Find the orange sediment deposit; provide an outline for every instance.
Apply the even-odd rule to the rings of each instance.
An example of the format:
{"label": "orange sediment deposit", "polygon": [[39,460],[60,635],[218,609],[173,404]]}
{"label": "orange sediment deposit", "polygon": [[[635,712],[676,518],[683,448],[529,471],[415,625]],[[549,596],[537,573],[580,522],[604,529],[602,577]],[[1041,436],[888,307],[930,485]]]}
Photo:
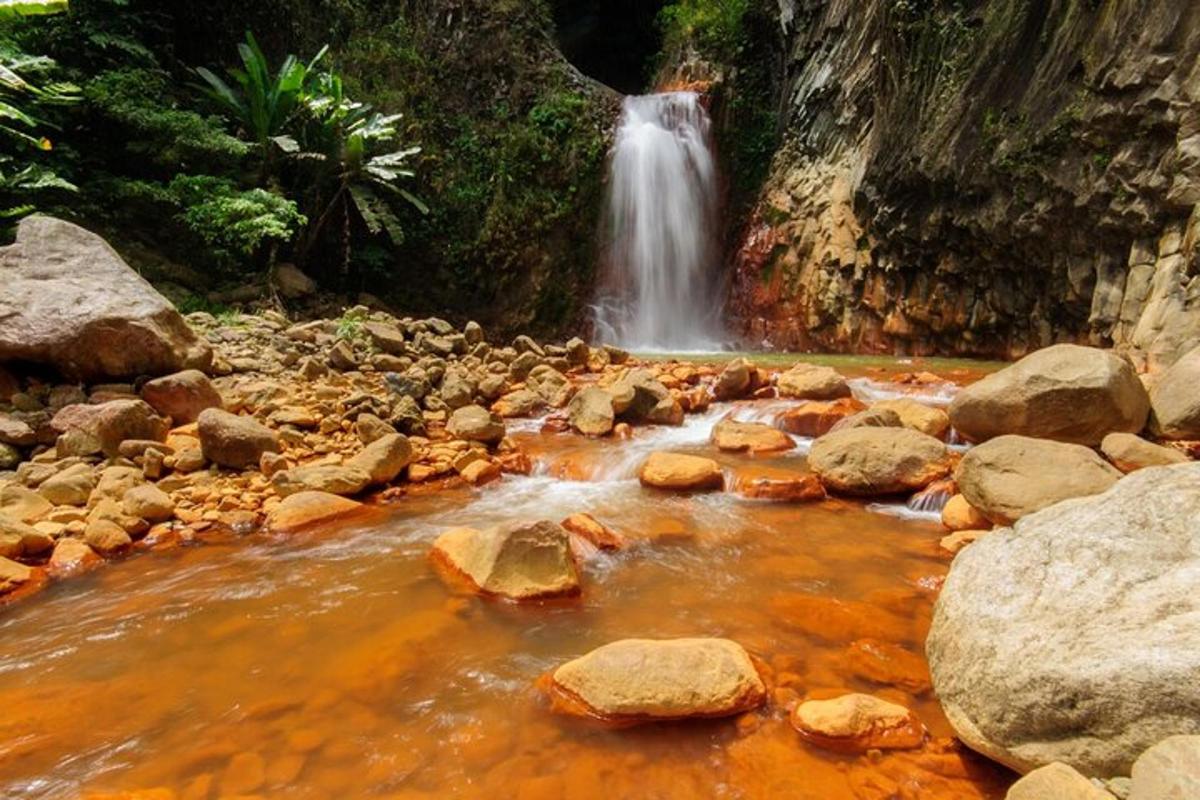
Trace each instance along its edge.
{"label": "orange sediment deposit", "polygon": [[[760,423],[806,402],[777,398],[760,368],[725,402],[710,397],[723,365],[642,364],[689,412],[679,427],[667,400],[662,425],[619,415],[612,436],[591,439],[566,430],[561,417],[511,418],[499,443],[454,438],[445,408],[418,406],[424,432],[408,434],[413,458],[395,478],[351,498],[322,497],[304,512],[301,494],[277,499],[267,472],[310,464],[343,466],[390,426],[416,423],[416,417],[387,416],[381,398],[394,398],[378,373],[330,372],[301,386],[263,376],[232,376],[230,406],[281,435],[281,452],[241,471],[199,462],[196,425],[174,431],[159,485],[176,503],[176,519],[144,525],[129,557],[49,585],[51,589],[6,608],[5,646],[0,649],[0,707],[13,711],[0,722],[0,796],[19,795],[41,780],[50,795],[205,800],[228,797],[551,798],[711,797],[717,785],[744,798],[1001,800],[1011,775],[946,743],[953,733],[929,687],[922,641],[946,563],[921,546],[946,533],[938,524],[873,514],[859,499],[828,499],[806,467],[803,447],[755,454],[719,451],[711,442],[712,426],[731,412],[735,421]],[[722,705],[676,713],[608,714],[554,683],[553,672],[576,657],[629,638],[723,637],[745,647],[761,685]],[[559,520],[568,533],[564,559],[576,572],[576,588],[518,604],[475,580],[432,546],[448,528],[481,529],[540,519]],[[918,749],[845,753],[816,747],[793,729],[787,714],[806,699],[826,697],[817,686],[874,695],[907,708],[930,732]],[[731,492],[662,491],[641,487],[637,470],[655,450],[703,459],[705,478],[731,476]],[[615,386],[630,366],[593,347],[587,361],[563,370],[571,388]],[[513,560],[516,584],[548,577],[539,557]],[[502,474],[482,486],[469,483],[471,464],[497,465]],[[506,393],[538,382],[504,374]],[[490,437],[492,421],[482,417],[468,436]],[[55,511],[69,525],[89,511]],[[883,737],[884,747],[904,740],[896,731]],[[272,521],[287,533],[261,535]],[[42,570],[49,552],[27,566]],[[136,740],[137,759],[122,754]],[[280,524],[293,511],[297,526]]]}

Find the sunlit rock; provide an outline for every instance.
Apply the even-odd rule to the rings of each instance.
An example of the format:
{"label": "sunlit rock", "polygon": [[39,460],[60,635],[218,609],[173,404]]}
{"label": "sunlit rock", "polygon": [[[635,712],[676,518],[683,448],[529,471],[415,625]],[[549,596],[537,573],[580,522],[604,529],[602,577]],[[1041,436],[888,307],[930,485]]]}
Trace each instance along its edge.
{"label": "sunlit rock", "polygon": [[528,524],[520,523],[483,529],[457,528],[446,531],[435,540],[430,556],[441,573],[456,584],[460,579],[474,591],[516,600],[528,600],[576,594],[580,591],[579,575],[570,551],[569,535],[562,526],[547,520]]}
{"label": "sunlit rock", "polygon": [[750,657],[738,643],[724,639],[685,638],[664,640],[630,639],[610,643],[559,667],[551,675],[556,710],[623,723],[729,716],[757,707],[766,700],[766,689]]}
{"label": "sunlit rock", "polygon": [[990,527],[990,521],[961,494],[953,494],[943,507],[941,513],[942,524],[951,531],[957,531],[977,529],[986,529]]}
{"label": "sunlit rock", "polygon": [[1128,800],[1187,800],[1200,797],[1200,735],[1169,737],[1151,747],[1141,754],[1133,764],[1131,776],[1131,791]]}
{"label": "sunlit rock", "polygon": [[905,707],[871,695],[852,693],[826,700],[807,700],[796,705],[791,714],[792,725],[808,740],[820,747],[840,752],[864,752],[869,749],[908,749],[919,747],[925,737],[925,729],[913,713]]}
{"label": "sunlit rock", "polygon": [[955,477],[961,492],[967,502],[993,523],[1007,524],[1066,499],[1098,494],[1110,488],[1122,474],[1088,447],[1020,436],[1001,436],[968,450],[956,470]]}
{"label": "sunlit rock", "polygon": [[697,491],[718,490],[723,487],[723,474],[717,462],[707,458],[683,454],[664,452],[655,452],[649,456],[640,469],[639,478],[643,485],[655,488],[679,491]]}
{"label": "sunlit rock", "polygon": [[1122,472],[1127,473],[1146,467],[1170,465],[1176,463],[1185,463],[1190,460],[1180,451],[1152,443],[1134,434],[1124,433],[1111,433],[1103,439],[1100,446],[1101,451],[1108,460]]}
{"label": "sunlit rock", "polygon": [[850,388],[844,378],[831,367],[813,365],[801,362],[777,376],[776,385],[781,396],[809,400],[830,400],[850,396]]}
{"label": "sunlit rock", "polygon": [[603,389],[596,387],[587,387],[578,392],[571,400],[567,408],[568,416],[571,426],[580,433],[593,436],[604,436],[613,430],[615,418],[615,411],[611,395]]}
{"label": "sunlit rock", "polygon": [[291,532],[316,523],[329,521],[344,516],[362,508],[362,504],[330,493],[318,491],[301,491],[285,498],[268,513],[266,525],[268,529],[274,532]]}
{"label": "sunlit rock", "polygon": [[166,373],[190,367],[206,369],[213,360],[209,344],[195,335],[174,307],[128,265],[102,238],[76,225],[47,216],[28,216],[19,223],[15,243],[0,249],[0,281],[5,289],[0,295],[0,360],[48,363],[70,378],[95,381]]}
{"label": "sunlit rock", "polygon": [[476,441],[488,444],[497,444],[505,436],[505,425],[500,417],[477,405],[468,405],[454,411],[447,424],[446,429],[452,436],[469,441]]}
{"label": "sunlit rock", "polygon": [[1150,427],[1157,435],[1171,439],[1200,439],[1200,346],[1183,356],[1158,379],[1150,395],[1152,411]]}
{"label": "sunlit rock", "polygon": [[1095,446],[1110,432],[1138,432],[1145,426],[1151,402],[1132,364],[1110,351],[1062,343],[1037,351],[965,388],[956,396],[949,409],[950,418],[956,430],[971,441],[981,442],[1002,435],[1013,434]]}
{"label": "sunlit rock", "polygon": [[239,469],[256,466],[264,452],[280,452],[280,443],[276,433],[250,417],[236,415],[216,408],[208,408],[198,414],[198,432],[202,452],[205,458],[219,465]]}
{"label": "sunlit rock", "polygon": [[991,532],[958,554],[938,598],[926,649],[937,695],[960,738],[975,750],[1023,772],[1058,760],[1093,778],[1127,774],[1135,759],[1147,748],[1174,734],[1200,734],[1200,626],[1200,596],[1195,587],[1200,563],[1200,467],[1199,463],[1144,469],[1127,476],[1103,494],[1066,501],[1020,519],[1012,528]]}
{"label": "sunlit rock", "polygon": [[210,408],[224,408],[221,396],[206,375],[198,370],[186,370],[149,381],[141,388],[141,397],[160,414],[171,418],[174,425],[179,426],[195,422],[201,411]]}
{"label": "sunlit rock", "polygon": [[792,449],[796,444],[786,433],[766,424],[747,422],[740,422],[730,419],[723,419],[714,426],[711,437],[713,442],[720,450],[738,452],[749,452],[753,453],[781,451]]}
{"label": "sunlit rock", "polygon": [[1066,764],[1055,762],[1033,770],[1015,783],[1005,796],[1005,800],[1115,800],[1114,796],[1097,786],[1087,778]]}
{"label": "sunlit rock", "polygon": [[839,492],[856,495],[883,495],[915,491],[948,474],[952,467],[951,455],[943,443],[923,433],[905,428],[882,428],[867,427],[831,432],[815,440],[809,454],[809,465],[827,488]]}
{"label": "sunlit rock", "polygon": [[902,425],[939,439],[944,439],[950,427],[950,418],[946,411],[908,398],[898,398],[875,403],[872,408],[896,413]]}
{"label": "sunlit rock", "polygon": [[830,401],[806,401],[780,414],[777,419],[777,424],[784,430],[795,435],[815,438],[826,434],[840,421],[863,410],[865,406],[854,397],[844,397]]}

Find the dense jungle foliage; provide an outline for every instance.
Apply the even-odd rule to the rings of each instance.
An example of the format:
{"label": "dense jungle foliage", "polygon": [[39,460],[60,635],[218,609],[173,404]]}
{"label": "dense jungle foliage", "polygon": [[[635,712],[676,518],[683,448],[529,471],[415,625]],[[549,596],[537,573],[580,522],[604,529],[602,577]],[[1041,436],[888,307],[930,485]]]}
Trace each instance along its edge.
{"label": "dense jungle foliage", "polygon": [[[570,3],[462,0],[433,3],[410,0],[286,0],[165,4],[142,0],[73,0],[68,14],[0,20],[0,54],[6,67],[5,98],[18,100],[25,118],[8,117],[0,163],[0,207],[10,219],[36,208],[78,221],[103,234],[134,264],[187,310],[269,297],[272,265],[294,262],[329,294],[331,305],[367,292],[398,308],[448,310],[535,330],[558,329],[579,319],[590,294],[600,228],[606,155],[620,96],[569,64],[556,45],[554,12],[573,11]],[[662,41],[661,49],[621,54],[628,66],[643,58],[647,86],[666,61],[690,52],[715,63],[752,62],[760,53],[756,0],[682,0],[662,6],[642,42]],[[730,75],[727,109],[737,127],[751,130],[724,143],[737,191],[748,192],[760,181],[775,132],[766,66]]]}

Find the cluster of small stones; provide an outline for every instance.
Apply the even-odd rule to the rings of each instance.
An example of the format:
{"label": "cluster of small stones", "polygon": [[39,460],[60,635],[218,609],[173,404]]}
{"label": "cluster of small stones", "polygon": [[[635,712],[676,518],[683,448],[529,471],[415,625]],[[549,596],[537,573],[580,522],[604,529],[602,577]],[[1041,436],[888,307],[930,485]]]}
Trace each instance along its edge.
{"label": "cluster of small stones", "polygon": [[[618,347],[591,347],[578,338],[556,347],[520,335],[507,346],[489,345],[480,326],[472,321],[460,329],[441,319],[400,319],[357,306],[339,318],[294,324],[274,311],[219,319],[205,313],[190,314],[187,321],[214,347],[214,362],[207,375],[196,370],[120,383],[85,385],[55,382],[0,366],[0,601],[22,597],[59,578],[77,574],[138,549],[174,546],[222,534],[288,529],[348,512],[368,497],[386,502],[423,487],[489,483],[507,472],[528,473],[532,463],[506,434],[506,418],[547,415],[550,430],[585,429],[592,435],[619,434],[640,423],[680,424],[685,412],[704,410],[713,396],[714,369],[675,364],[640,366]],[[602,386],[612,420],[598,427],[568,407],[574,397]]]}

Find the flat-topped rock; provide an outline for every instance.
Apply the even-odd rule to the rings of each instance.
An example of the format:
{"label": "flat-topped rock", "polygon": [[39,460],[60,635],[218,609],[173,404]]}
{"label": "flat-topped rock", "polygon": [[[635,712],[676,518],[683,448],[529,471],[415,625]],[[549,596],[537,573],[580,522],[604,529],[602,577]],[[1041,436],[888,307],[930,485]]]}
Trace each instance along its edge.
{"label": "flat-topped rock", "polygon": [[565,695],[555,705],[558,710],[620,722],[640,722],[728,716],[758,707],[766,700],[766,689],[750,657],[740,645],[727,639],[684,638],[663,640],[627,639],[605,645],[559,667],[552,674],[552,690]]}
{"label": "flat-topped rock", "polygon": [[801,362],[777,376],[776,383],[780,396],[810,400],[830,400],[851,396],[850,387],[842,376],[830,367],[814,365]]}
{"label": "flat-topped rock", "polygon": [[711,437],[713,442],[720,450],[738,452],[749,452],[753,453],[781,451],[794,448],[795,442],[785,433],[767,424],[747,422],[741,422],[729,419],[723,419],[714,426]]}
{"label": "flat-topped rock", "polygon": [[0,249],[0,281],[5,289],[0,295],[0,361],[28,361],[51,365],[68,378],[96,382],[106,379],[165,374],[188,368],[207,369],[213,359],[210,346],[194,334],[177,310],[115,252],[102,238],[74,224],[43,215],[33,215],[19,222],[15,243]]}
{"label": "flat-topped rock", "polygon": [[286,497],[267,513],[266,527],[273,532],[292,532],[313,524],[329,521],[348,515],[363,507],[361,503],[326,492],[316,491],[302,491]]}
{"label": "flat-topped rock", "polygon": [[446,531],[435,540],[431,556],[444,575],[463,579],[473,591],[517,600],[529,600],[577,594],[580,590],[579,576],[570,548],[569,534],[561,525],[547,520],[531,523],[519,523],[483,529],[457,528]]}
{"label": "flat-topped rock", "polygon": [[719,465],[711,459],[692,455],[664,452],[656,452],[651,454],[643,464],[639,473],[640,480],[643,485],[660,489],[680,491],[697,491],[718,490],[723,487],[723,475]]}
{"label": "flat-topped rock", "polygon": [[830,699],[805,701],[797,704],[791,715],[792,724],[805,738],[820,747],[840,752],[864,752],[869,749],[908,749],[919,747],[925,738],[925,730],[912,712],[905,707],[868,694],[851,693]]}

